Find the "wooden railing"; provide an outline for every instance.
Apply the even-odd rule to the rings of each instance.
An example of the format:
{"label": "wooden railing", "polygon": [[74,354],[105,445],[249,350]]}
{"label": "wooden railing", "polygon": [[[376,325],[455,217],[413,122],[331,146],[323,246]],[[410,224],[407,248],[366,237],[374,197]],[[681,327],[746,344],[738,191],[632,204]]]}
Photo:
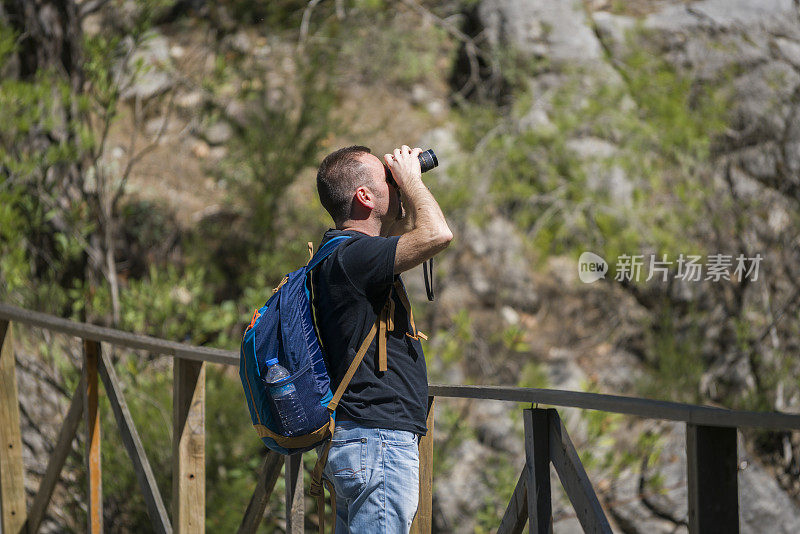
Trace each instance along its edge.
{"label": "wooden railing", "polygon": [[[98,405],[99,383],[103,383],[125,446],[133,464],[152,524],[157,532],[203,532],[205,520],[204,422],[205,362],[238,366],[239,353],[183,344],[72,321],[0,303],[0,533],[37,532],[82,419],[87,426],[86,461],[88,488],[88,532],[102,533],[101,434]],[[720,408],[593,393],[512,387],[431,385],[429,390],[428,433],[420,442],[420,503],[411,532],[428,534],[432,528],[434,402],[436,398],[488,399],[532,404],[531,409],[523,410],[526,461],[497,533],[519,533],[529,520],[530,532],[545,533],[552,531],[552,517],[549,467],[552,463],[585,531],[611,533],[611,528],[556,409],[537,408],[544,405],[595,410],[685,423],[688,476],[689,532],[738,532],[737,429],[743,427],[800,430],[799,415],[726,410]],[[74,336],[83,340],[83,372],[32,505],[26,508],[23,480],[22,445],[11,329],[11,321]],[[101,349],[101,342],[173,357],[173,481],[171,522],[109,357]],[[267,502],[285,464],[287,533],[304,532],[302,459],[300,455],[285,457],[269,451],[258,474],[256,488],[244,512],[239,533],[255,532],[263,517]]]}

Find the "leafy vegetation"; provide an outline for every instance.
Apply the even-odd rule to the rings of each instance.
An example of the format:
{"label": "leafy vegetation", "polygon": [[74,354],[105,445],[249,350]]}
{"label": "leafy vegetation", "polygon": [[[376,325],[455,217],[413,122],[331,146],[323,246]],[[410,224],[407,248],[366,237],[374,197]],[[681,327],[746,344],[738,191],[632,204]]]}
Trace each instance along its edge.
{"label": "leafy vegetation", "polygon": [[[20,29],[0,25],[0,70],[7,74],[0,81],[0,300],[130,331],[195,344],[235,349],[242,326],[281,276],[306,260],[306,240],[317,240],[328,222],[313,196],[298,188],[298,177],[307,177],[334,138],[348,133],[348,127],[331,118],[342,86],[336,78],[349,71],[362,80],[385,76],[385,84],[406,87],[430,75],[447,41],[440,30],[403,21],[393,26],[390,6],[379,3],[348,5],[349,16],[365,31],[350,32],[327,2],[310,14],[309,32],[298,48],[298,30],[307,2],[256,2],[233,0],[212,6],[209,21],[201,22],[183,2],[149,0],[130,5],[129,19],[104,24],[99,31],[70,33],[77,60],[64,64],[56,52],[30,75],[20,72]],[[208,169],[224,190],[222,224],[213,218],[188,227],[177,222],[166,205],[129,195],[128,178],[158,145],[161,132],[151,141],[136,137],[154,117],[167,129],[175,113],[175,91],[186,86],[195,86],[203,96],[198,121],[205,127],[224,122],[233,132],[224,145],[226,156]],[[206,379],[206,423],[207,529],[216,532],[235,531],[250,497],[265,449],[252,431],[236,374],[209,364]],[[171,498],[171,369],[166,359],[116,350],[112,353],[132,413],[166,504]],[[151,97],[131,96],[131,90],[162,66],[143,60],[139,52],[156,42],[158,25],[167,20],[217,36],[210,70],[191,80],[178,77],[174,85]],[[107,401],[101,398],[105,527],[116,532],[148,532],[153,528]],[[258,56],[225,44],[232,33],[231,18],[250,30],[267,31],[270,55]],[[41,345],[38,350],[63,377],[66,392],[76,385],[80,370],[71,349]],[[62,509],[61,528],[80,531],[86,519],[80,490]],[[282,531],[283,481],[279,481],[261,528],[266,532]],[[411,53],[416,59],[410,70],[391,69],[386,63]],[[76,474],[76,488],[84,487],[84,470],[77,455],[68,468]],[[388,32],[366,22],[373,16],[385,21]],[[130,140],[119,141],[124,131],[134,132]]]}

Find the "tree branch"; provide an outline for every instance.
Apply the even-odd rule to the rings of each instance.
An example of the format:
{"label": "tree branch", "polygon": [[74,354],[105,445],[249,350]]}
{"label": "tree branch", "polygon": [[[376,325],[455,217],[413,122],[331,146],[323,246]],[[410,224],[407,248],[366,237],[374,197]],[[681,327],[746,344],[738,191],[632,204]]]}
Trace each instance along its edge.
{"label": "tree branch", "polygon": [[79,11],[78,15],[80,20],[82,21],[88,16],[100,10],[107,4],[111,1],[109,0],[88,0],[79,5]]}
{"label": "tree branch", "polygon": [[302,51],[305,42],[307,37],[310,20],[313,9],[319,4],[321,0],[310,0],[307,5],[304,11],[300,27],[300,34],[298,40],[298,45],[297,47],[299,51]]}

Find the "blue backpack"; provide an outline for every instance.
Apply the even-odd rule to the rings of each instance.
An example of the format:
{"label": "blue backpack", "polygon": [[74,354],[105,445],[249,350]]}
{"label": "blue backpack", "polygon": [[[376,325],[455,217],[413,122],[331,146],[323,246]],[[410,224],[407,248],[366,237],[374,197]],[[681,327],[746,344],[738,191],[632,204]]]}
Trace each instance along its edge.
{"label": "blue backpack", "polygon": [[[346,388],[378,332],[378,370],[386,371],[386,337],[393,328],[394,307],[390,292],[387,302],[358,350],[354,359],[335,392],[331,392],[330,379],[316,333],[311,302],[314,290],[310,273],[350,236],[340,236],[331,239],[312,257],[307,265],[287,275],[273,291],[272,297],[260,308],[254,312],[251,322],[244,332],[241,344],[239,372],[253,425],[258,435],[269,449],[285,455],[307,451],[325,443],[313,471],[310,492],[317,497],[320,514],[320,525],[323,531],[322,471],[326,462],[335,426],[335,411]],[[271,411],[270,389],[290,384],[294,386],[307,420],[305,427],[287,429],[282,426],[279,416]],[[267,362],[274,358],[288,371],[289,376],[274,383],[266,382]],[[398,282],[392,290],[397,291],[405,307],[410,311],[410,305],[402,283]],[[410,320],[414,334],[424,335],[416,331],[411,315]]]}
{"label": "blue backpack", "polygon": [[[255,311],[250,324],[244,332],[240,354],[240,374],[254,429],[268,448],[285,455],[308,451],[323,442],[333,429],[335,405],[329,406],[333,398],[328,372],[314,328],[311,295],[310,272],[350,236],[340,236],[327,242],[307,265],[287,275],[273,291],[272,297],[260,308]],[[294,384],[308,424],[303,428],[285,429],[271,407],[269,395],[270,387],[285,385]],[[291,375],[274,384],[266,383],[267,361],[276,357],[280,363]]]}

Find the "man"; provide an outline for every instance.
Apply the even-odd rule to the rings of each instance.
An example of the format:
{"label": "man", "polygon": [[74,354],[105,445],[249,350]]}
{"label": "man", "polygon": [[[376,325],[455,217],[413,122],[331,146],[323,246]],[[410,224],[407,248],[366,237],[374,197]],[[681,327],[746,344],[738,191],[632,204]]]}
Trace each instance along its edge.
{"label": "man", "polygon": [[[422,181],[418,156],[423,150],[405,145],[384,156],[385,165],[364,146],[352,146],[335,151],[324,159],[317,173],[317,185],[321,203],[332,217],[336,228],[327,231],[320,246],[335,236],[350,235],[312,274],[312,305],[333,388],[337,388],[358,349],[391,297],[394,312],[384,339],[377,335],[346,389],[336,412],[336,427],[324,473],[336,490],[336,533],[408,532],[417,508],[419,488],[419,436],[425,434],[428,393],[426,367],[423,352],[399,276],[447,247],[453,236],[438,205]],[[386,368],[383,372],[375,346],[385,342]]]}

